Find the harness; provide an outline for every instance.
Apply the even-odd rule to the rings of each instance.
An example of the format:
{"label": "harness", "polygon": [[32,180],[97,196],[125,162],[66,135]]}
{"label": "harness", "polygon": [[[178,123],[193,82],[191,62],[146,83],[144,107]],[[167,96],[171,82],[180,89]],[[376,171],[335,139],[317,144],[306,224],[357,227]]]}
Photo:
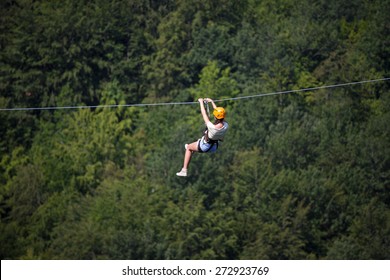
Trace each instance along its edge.
{"label": "harness", "polygon": [[[217,150],[219,145],[219,140],[213,140],[208,138],[208,130],[206,129],[204,133],[204,135],[198,142],[198,152],[202,153],[206,153],[208,152],[216,145]],[[210,144],[206,151],[202,151],[201,147],[201,143],[204,139],[206,143]]]}

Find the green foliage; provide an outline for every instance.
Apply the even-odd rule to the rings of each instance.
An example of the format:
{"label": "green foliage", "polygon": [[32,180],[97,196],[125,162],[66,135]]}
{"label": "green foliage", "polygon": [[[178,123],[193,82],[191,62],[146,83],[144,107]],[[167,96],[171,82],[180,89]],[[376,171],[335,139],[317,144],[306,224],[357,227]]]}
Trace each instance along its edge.
{"label": "green foliage", "polygon": [[237,82],[229,77],[230,73],[230,68],[227,68],[224,70],[219,69],[215,61],[210,61],[202,70],[199,76],[200,78],[199,84],[197,85],[193,91],[193,95],[195,100],[199,98],[203,98],[208,97],[213,99],[229,97],[235,97],[238,93]]}
{"label": "green foliage", "polygon": [[[2,259],[389,259],[390,151],[390,90],[387,82],[374,83],[217,103],[226,108],[230,130],[215,154],[193,154],[188,178],[175,177],[183,162],[185,143],[193,142],[201,136],[204,125],[198,105],[103,108],[64,110],[0,111],[0,255]],[[196,101],[201,97],[219,99],[389,77],[389,46],[388,41],[389,1],[286,0],[210,1],[153,1],[131,0],[58,1],[5,0],[0,3],[0,108],[87,105],[108,105],[173,101]]]}

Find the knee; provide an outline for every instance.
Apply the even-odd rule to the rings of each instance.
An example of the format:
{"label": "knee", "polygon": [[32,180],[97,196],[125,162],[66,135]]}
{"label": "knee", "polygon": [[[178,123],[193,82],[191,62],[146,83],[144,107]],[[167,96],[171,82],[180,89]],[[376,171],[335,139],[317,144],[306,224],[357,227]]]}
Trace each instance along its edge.
{"label": "knee", "polygon": [[192,143],[187,146],[187,150],[192,151],[190,152],[194,152],[198,151],[198,146],[197,142],[194,142]]}

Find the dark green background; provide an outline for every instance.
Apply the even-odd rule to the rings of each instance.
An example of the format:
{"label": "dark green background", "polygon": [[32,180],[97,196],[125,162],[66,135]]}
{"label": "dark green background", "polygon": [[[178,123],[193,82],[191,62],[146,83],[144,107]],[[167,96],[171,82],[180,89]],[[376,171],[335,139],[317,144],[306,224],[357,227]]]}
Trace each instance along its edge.
{"label": "dark green background", "polygon": [[[0,255],[2,259],[389,259],[390,237],[390,101],[389,82],[381,82],[220,103],[226,108],[230,131],[216,154],[196,154],[190,166],[188,179],[175,177],[182,165],[185,144],[194,141],[200,136],[203,125],[198,105],[68,110],[0,111]],[[0,108],[125,104],[162,102],[195,101],[200,97],[226,98],[389,77],[389,43],[390,1],[290,0],[188,0],[184,1],[98,0],[91,1],[75,0],[1,0],[0,7]]]}

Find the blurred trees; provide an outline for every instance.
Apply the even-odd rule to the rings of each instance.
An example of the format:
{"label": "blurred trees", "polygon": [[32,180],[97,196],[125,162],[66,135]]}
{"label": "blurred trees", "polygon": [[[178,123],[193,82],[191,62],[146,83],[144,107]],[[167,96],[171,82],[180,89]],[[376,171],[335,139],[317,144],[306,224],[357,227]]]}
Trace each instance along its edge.
{"label": "blurred trees", "polygon": [[[340,88],[217,103],[226,108],[230,131],[216,154],[194,154],[187,179],[174,176],[182,164],[185,144],[199,138],[204,125],[197,106],[128,107],[63,110],[0,111],[0,254],[3,259],[388,259],[390,238],[389,184],[390,176],[390,99],[388,81]],[[146,1],[134,0],[56,1],[5,0],[0,3],[0,108],[122,104],[176,101],[196,101],[198,97],[225,98],[379,78],[389,76],[388,21],[388,1],[355,1],[350,2],[293,0],[211,1]]]}

